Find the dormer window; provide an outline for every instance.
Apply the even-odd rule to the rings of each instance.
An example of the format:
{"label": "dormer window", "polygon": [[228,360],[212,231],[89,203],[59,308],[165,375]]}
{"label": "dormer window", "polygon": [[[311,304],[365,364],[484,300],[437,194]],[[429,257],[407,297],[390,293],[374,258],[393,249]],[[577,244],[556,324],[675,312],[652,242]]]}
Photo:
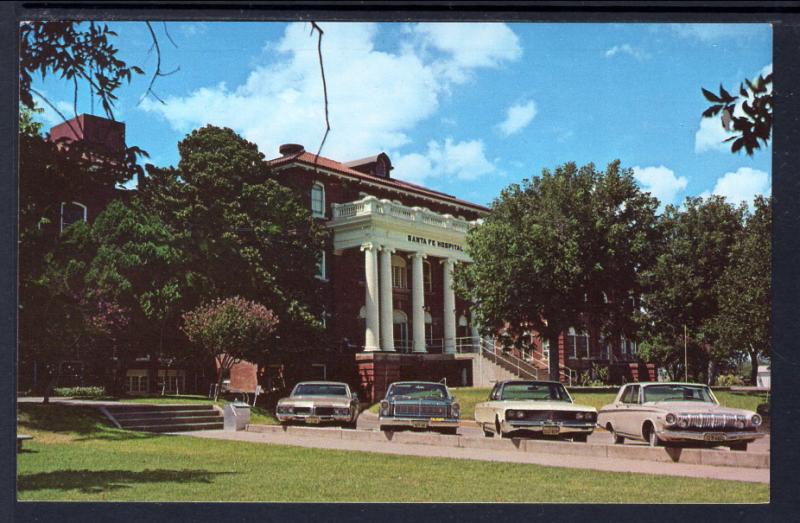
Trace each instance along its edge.
{"label": "dormer window", "polygon": [[74,202],[61,202],[60,221],[60,231],[63,232],[68,227],[74,223],[81,221],[83,222],[87,222],[87,207],[81,203],[72,201]]}
{"label": "dormer window", "polygon": [[325,218],[325,192],[324,185],[317,182],[312,185],[311,192],[311,204],[312,216],[316,218]]}

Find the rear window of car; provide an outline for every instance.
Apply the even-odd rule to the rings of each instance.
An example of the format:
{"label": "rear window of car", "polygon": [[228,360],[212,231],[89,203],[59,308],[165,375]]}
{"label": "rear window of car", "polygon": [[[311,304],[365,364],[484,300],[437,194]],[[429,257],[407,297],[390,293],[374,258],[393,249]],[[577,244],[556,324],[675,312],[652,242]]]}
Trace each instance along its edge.
{"label": "rear window of car", "polygon": [[440,384],[412,383],[400,383],[392,385],[387,393],[387,397],[397,397],[421,399],[446,399],[448,395],[446,387]]}
{"label": "rear window of car", "polygon": [[298,384],[292,395],[297,396],[347,396],[347,390],[344,385],[326,384]]}

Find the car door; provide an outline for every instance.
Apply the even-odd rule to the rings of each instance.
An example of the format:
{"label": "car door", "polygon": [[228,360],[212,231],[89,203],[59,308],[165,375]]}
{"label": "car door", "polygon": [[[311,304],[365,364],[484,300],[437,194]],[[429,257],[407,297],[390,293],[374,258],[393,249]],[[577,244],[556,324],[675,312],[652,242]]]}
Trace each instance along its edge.
{"label": "car door", "polygon": [[620,415],[621,421],[617,430],[627,435],[637,436],[639,433],[640,420],[641,413],[638,407],[639,403],[639,385],[629,385],[622,397],[622,404],[620,410]]}

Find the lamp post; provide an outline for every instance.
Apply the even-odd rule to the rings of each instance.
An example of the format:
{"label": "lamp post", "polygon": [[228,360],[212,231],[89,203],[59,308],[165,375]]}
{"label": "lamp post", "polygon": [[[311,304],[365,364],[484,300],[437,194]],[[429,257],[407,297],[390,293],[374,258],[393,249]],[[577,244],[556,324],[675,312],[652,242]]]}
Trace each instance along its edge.
{"label": "lamp post", "polygon": [[688,382],[688,359],[687,344],[688,330],[686,324],[684,324],[684,368],[685,382]]}

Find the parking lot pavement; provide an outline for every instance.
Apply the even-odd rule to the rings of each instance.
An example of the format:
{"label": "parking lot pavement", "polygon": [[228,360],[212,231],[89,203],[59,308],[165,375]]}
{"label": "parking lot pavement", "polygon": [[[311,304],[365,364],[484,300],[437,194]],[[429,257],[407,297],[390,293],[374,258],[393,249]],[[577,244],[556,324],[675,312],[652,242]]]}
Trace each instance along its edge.
{"label": "parking lot pavement", "polygon": [[770,469],[729,467],[626,459],[523,452],[504,450],[409,444],[386,441],[368,441],[310,436],[298,437],[292,434],[279,431],[261,432],[237,431],[209,431],[183,432],[174,435],[280,445],[336,450],[370,452],[387,454],[476,460],[483,461],[542,465],[613,472],[624,472],[764,483],[769,483]]}
{"label": "parking lot pavement", "polygon": [[[363,430],[378,430],[378,416],[365,410],[359,417],[357,421],[357,428]],[[480,438],[484,437],[483,432],[477,425],[471,422],[466,422],[459,427],[458,432],[460,436]],[[612,445],[613,441],[610,433],[604,430],[598,430],[589,436],[588,441],[591,444]],[[770,452],[770,437],[768,435],[755,441],[748,446],[748,452]],[[646,442],[642,442],[626,440],[625,445],[630,445],[647,446]],[[719,447],[722,449],[727,449],[727,447]]]}

